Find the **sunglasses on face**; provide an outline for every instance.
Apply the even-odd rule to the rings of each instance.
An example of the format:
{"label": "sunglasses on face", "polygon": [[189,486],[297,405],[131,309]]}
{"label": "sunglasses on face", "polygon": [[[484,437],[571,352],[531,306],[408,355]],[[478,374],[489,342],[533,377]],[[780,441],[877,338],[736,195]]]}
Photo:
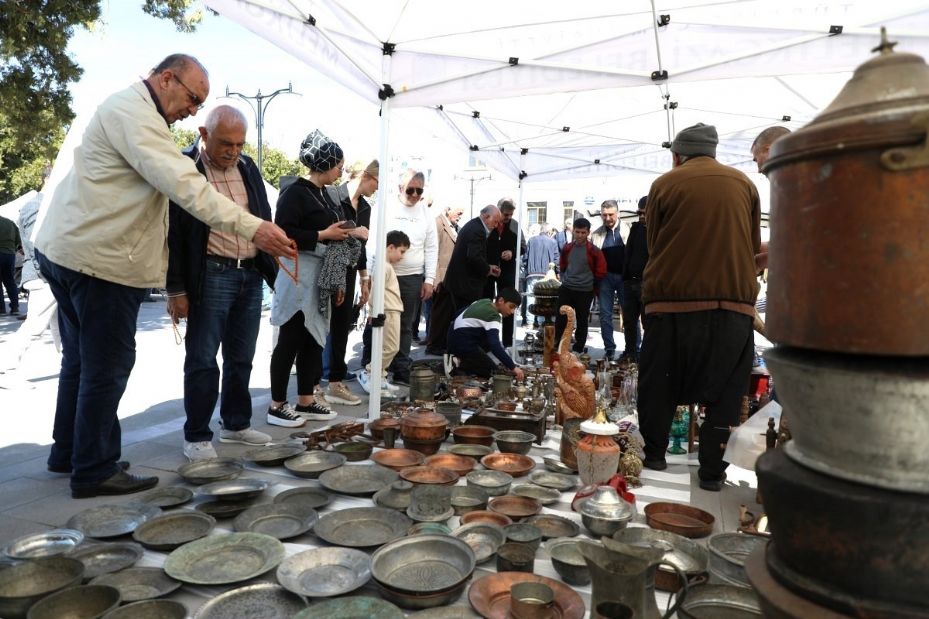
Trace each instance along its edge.
{"label": "sunglasses on face", "polygon": [[415,188],[411,187],[407,187],[405,191],[406,195],[410,196],[416,195],[420,196],[424,193],[424,189],[419,187]]}

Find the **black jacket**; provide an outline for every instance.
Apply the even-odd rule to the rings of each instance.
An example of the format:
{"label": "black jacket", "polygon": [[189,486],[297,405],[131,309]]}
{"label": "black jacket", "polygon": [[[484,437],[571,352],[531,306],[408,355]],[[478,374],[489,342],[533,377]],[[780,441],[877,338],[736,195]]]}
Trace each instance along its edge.
{"label": "black jacket", "polygon": [[[358,202],[358,208],[357,213],[352,205],[350,197],[348,193],[348,183],[343,183],[337,186],[327,186],[326,190],[330,199],[336,204],[340,205],[345,219],[351,220],[355,221],[357,225],[366,227],[370,230],[371,207],[364,197],[360,196]],[[358,262],[353,269],[357,270],[367,270],[366,241],[362,241],[362,247]]]}
{"label": "black jacket", "polygon": [[480,217],[476,217],[465,224],[459,231],[443,282],[443,287],[450,293],[459,299],[466,299],[473,301],[483,296],[484,285],[488,278],[489,263],[487,257],[487,234],[483,223]]}
{"label": "black jacket", "polygon": [[631,225],[629,234],[625,246],[624,263],[622,274],[624,280],[641,280],[649,257],[647,245],[647,229],[644,223],[636,222]]}
{"label": "black jacket", "polygon": [[[499,278],[489,278],[495,281],[501,282],[502,287],[516,287],[516,246],[519,227],[516,220],[511,220],[508,226],[504,228],[502,234],[498,234],[496,229],[492,230],[487,241],[487,254],[489,264],[501,266],[501,274]],[[521,249],[521,256],[525,256],[527,247],[524,239],[520,233]],[[512,254],[512,258],[508,261],[502,261],[501,253],[509,250]]]}
{"label": "black jacket", "polygon": [[[207,244],[210,230],[209,226],[194,217],[172,201],[169,206],[169,231],[168,235],[169,257],[167,276],[167,290],[169,294],[186,292],[190,303],[199,303],[203,287]],[[244,181],[251,214],[271,222],[271,211],[263,181],[253,160],[242,154],[237,165]],[[272,289],[277,273],[277,264],[271,256],[259,250],[256,256],[256,268]],[[204,175],[204,163],[199,158],[199,145],[196,143],[183,151],[185,155],[195,160],[197,168]]]}

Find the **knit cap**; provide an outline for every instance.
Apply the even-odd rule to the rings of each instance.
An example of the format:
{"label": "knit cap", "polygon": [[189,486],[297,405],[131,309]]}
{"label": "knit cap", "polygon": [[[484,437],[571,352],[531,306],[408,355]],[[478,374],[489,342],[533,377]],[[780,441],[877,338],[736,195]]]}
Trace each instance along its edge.
{"label": "knit cap", "polygon": [[680,131],[675,138],[671,147],[671,151],[679,155],[689,156],[704,155],[715,157],[718,140],[718,134],[715,126],[698,123]]}

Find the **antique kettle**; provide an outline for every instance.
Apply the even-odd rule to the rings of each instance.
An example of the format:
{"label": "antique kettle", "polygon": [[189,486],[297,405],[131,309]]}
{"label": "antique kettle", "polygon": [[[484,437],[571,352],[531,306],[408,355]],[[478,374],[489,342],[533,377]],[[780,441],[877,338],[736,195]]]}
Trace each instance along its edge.
{"label": "antique kettle", "polygon": [[[688,587],[686,577],[675,565],[663,560],[664,550],[657,548],[645,548],[618,542],[608,537],[602,537],[603,545],[582,541],[578,547],[590,571],[592,579],[591,608],[596,608],[601,602],[610,601],[622,602],[632,608],[636,619],[666,619],[672,617],[686,597]],[[676,596],[675,602],[663,616],[658,608],[655,595],[655,575],[659,565],[668,566],[677,573],[682,586]]]}
{"label": "antique kettle", "polygon": [[402,417],[400,421],[402,438],[420,442],[425,441],[440,441],[444,439],[448,423],[446,417],[431,410],[425,409],[419,409]]}
{"label": "antique kettle", "polygon": [[861,65],[833,102],[807,126],[774,142],[764,170],[771,183],[769,282],[766,319],[767,337],[778,343],[809,349],[854,354],[909,356],[929,356],[929,252],[926,231],[929,220],[929,140],[929,67],[919,55],[895,52],[883,29],[877,56]]}

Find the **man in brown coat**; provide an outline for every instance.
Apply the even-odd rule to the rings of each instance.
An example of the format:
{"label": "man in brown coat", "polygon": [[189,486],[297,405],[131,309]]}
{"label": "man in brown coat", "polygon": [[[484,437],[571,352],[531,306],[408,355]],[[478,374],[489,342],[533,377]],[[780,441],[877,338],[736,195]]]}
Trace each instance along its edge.
{"label": "man in brown coat", "polygon": [[645,440],[645,467],[663,470],[671,423],[676,405],[698,402],[706,406],[706,418],[700,430],[699,467],[700,488],[718,492],[726,477],[721,445],[728,440],[730,426],[737,425],[742,397],[747,391],[754,351],[752,332],[755,299],[759,288],[756,278],[755,256],[760,250],[760,199],[754,184],[741,172],[716,161],[717,129],[702,123],[682,130],[672,143],[673,169],[654,181],[647,199],[647,240],[650,257],[643,276],[643,302],[645,306],[645,333],[640,357],[638,403],[641,429]]}

